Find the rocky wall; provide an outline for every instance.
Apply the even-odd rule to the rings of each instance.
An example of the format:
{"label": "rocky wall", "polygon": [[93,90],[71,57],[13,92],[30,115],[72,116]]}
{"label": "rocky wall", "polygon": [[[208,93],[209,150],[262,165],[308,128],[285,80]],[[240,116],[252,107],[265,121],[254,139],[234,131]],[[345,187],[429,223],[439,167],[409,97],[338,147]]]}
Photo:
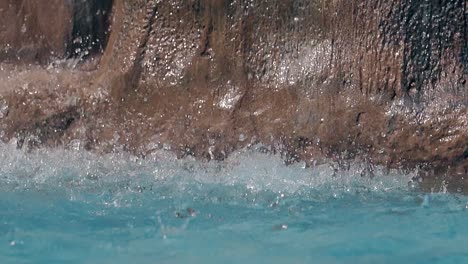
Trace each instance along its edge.
{"label": "rocky wall", "polygon": [[[468,91],[466,81],[468,71],[467,2],[462,0],[437,1],[425,0],[399,1],[362,0],[358,1],[330,0],[262,1],[240,0],[173,0],[167,1],[116,0],[112,1],[74,1],[73,5],[61,2],[71,24],[61,23],[62,36],[52,42],[55,46],[22,35],[20,26],[4,27],[0,33],[13,44],[7,50],[21,50],[28,40],[35,49],[81,58],[73,67],[60,65],[52,71],[39,67],[21,78],[27,89],[9,89],[3,96],[9,111],[1,120],[5,140],[16,138],[31,145],[68,145],[77,143],[97,151],[130,151],[144,156],[159,148],[171,149],[181,156],[193,155],[199,158],[220,160],[233,151],[253,144],[262,143],[267,151],[280,152],[287,163],[303,160],[310,166],[331,158],[346,167],[346,160],[363,159],[372,164],[379,164],[392,168],[417,168],[424,174],[452,180],[462,178],[468,174]],[[52,77],[48,84],[60,87],[52,92],[60,99],[56,105],[44,105],[40,95],[27,95],[32,90],[44,93],[38,71]],[[26,7],[1,0],[0,12],[9,13],[12,21],[24,20],[19,10]],[[86,70],[88,51],[101,54],[97,70]],[[52,34],[44,29],[32,27],[25,32],[36,32],[35,36]],[[33,10],[37,17],[53,11]],[[25,101],[37,105],[27,109],[21,106]],[[44,61],[37,54],[33,59]],[[50,22],[45,15],[42,22]]]}

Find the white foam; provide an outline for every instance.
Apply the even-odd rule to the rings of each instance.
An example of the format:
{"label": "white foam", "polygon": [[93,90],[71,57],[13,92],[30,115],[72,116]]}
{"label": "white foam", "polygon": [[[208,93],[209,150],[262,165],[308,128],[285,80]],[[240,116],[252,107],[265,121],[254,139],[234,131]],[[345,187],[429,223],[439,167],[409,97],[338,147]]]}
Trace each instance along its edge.
{"label": "white foam", "polygon": [[17,150],[13,144],[4,145],[0,145],[0,181],[2,185],[17,186],[28,188],[46,185],[47,186],[70,188],[97,188],[104,185],[125,181],[138,185],[142,183],[150,183],[154,185],[174,184],[183,189],[194,183],[205,185],[212,184],[226,186],[243,186],[253,192],[270,191],[277,193],[298,193],[318,189],[324,189],[338,193],[350,191],[360,188],[364,188],[369,191],[389,191],[395,189],[407,188],[408,181],[415,175],[394,171],[386,172],[381,168],[374,168],[374,177],[362,176],[362,171],[366,169],[366,164],[353,163],[348,170],[336,170],[333,163],[325,164],[310,168],[305,168],[300,163],[286,166],[279,156],[260,153],[254,149],[244,150],[234,153],[225,162],[201,162],[191,158],[179,160],[169,151],[161,151],[154,154],[145,159],[138,158],[129,154],[119,153],[100,155],[80,150],[56,149],[42,149],[29,153]]}

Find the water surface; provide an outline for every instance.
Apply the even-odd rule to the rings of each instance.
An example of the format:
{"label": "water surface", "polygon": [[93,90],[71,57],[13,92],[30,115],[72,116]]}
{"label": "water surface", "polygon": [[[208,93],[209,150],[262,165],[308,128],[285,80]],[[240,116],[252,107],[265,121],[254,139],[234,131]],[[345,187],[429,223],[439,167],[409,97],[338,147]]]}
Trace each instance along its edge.
{"label": "water surface", "polygon": [[461,195],[442,193],[422,193],[409,182],[413,175],[395,171],[385,176],[377,168],[373,179],[361,176],[365,166],[353,163],[349,171],[335,172],[333,166],[323,165],[313,169],[303,169],[301,164],[285,167],[279,157],[244,150],[222,163],[202,163],[191,160],[177,160],[164,153],[142,160],[130,156],[117,154],[100,156],[73,150],[42,151],[26,154],[15,150],[10,146],[2,146],[0,154],[0,263],[302,263],[463,263],[468,261],[468,226],[468,199]]}

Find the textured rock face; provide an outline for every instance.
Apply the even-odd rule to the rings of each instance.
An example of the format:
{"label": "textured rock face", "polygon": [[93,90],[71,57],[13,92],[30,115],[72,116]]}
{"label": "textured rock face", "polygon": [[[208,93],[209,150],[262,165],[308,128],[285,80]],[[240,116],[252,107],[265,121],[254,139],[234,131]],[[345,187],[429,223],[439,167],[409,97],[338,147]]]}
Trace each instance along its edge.
{"label": "textured rock face", "polygon": [[47,63],[54,59],[100,51],[105,46],[107,31],[109,27],[109,22],[107,18],[112,7],[112,0],[53,0],[46,2],[34,0],[1,0],[0,5],[0,60],[15,60],[29,63],[34,62]]}
{"label": "textured rock face", "polygon": [[46,5],[42,1],[24,0],[2,0],[0,3],[0,58],[12,60],[43,61],[52,56],[63,56],[66,50],[65,43],[69,40],[72,20],[71,11],[69,1],[57,0],[48,1]]}
{"label": "textured rock face", "polygon": [[[74,70],[62,65],[52,69],[26,67],[27,74],[18,73],[17,68],[4,64],[3,79],[23,88],[1,88],[8,114],[0,119],[5,141],[16,137],[22,147],[26,141],[30,145],[80,144],[89,148],[103,151],[126,150],[145,155],[160,147],[171,148],[182,156],[191,155],[208,159],[222,159],[232,151],[256,143],[264,143],[270,151],[280,151],[288,163],[303,159],[311,165],[329,157],[337,160],[360,159],[390,167],[421,168],[422,175],[435,175],[463,185],[459,180],[468,174],[468,91],[466,82],[468,71],[467,3],[463,0],[437,1],[422,0],[400,1],[363,0],[359,1],[323,1],[173,0],[167,1],[116,0],[108,1],[59,1],[66,14],[61,30],[63,36],[52,41],[56,46],[33,41],[35,49],[54,50],[63,57],[71,54],[80,57],[83,52],[104,50],[97,69],[89,73],[86,59]],[[9,27],[0,33],[15,41],[12,49],[21,49],[29,39],[19,34],[21,27]],[[16,10],[23,8],[11,1],[0,0],[0,12],[8,13],[13,21],[23,19]],[[36,27],[27,30],[48,36],[50,32]],[[52,11],[35,9],[38,17]],[[31,5],[38,1],[22,1]],[[107,19],[112,8],[111,22]],[[108,36],[107,23],[112,31]]]}

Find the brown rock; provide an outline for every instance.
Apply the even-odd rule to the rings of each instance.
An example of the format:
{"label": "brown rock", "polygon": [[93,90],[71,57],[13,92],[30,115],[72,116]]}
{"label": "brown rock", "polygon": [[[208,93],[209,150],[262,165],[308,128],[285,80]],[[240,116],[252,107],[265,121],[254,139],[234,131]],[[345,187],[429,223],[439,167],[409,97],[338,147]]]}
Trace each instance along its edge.
{"label": "brown rock", "polygon": [[[155,145],[168,144],[181,156],[193,155],[202,159],[223,159],[234,150],[257,143],[263,143],[268,151],[280,152],[288,163],[304,160],[311,164],[332,158],[338,160],[357,159],[394,168],[420,168],[425,179],[436,175],[453,182],[466,176],[468,141],[468,91],[466,83],[468,64],[466,5],[464,0],[435,1],[343,1],[265,1],[245,2],[198,0],[134,1],[114,0],[108,45],[98,45],[98,50],[105,47],[98,70],[91,73],[59,67],[59,72],[29,67],[26,75],[7,74],[10,83],[30,82],[27,90],[48,96],[12,94],[17,88],[0,89],[10,106],[8,116],[0,120],[7,141],[21,131],[38,131],[36,137],[46,137],[41,142],[67,143],[78,138],[89,148],[101,151],[127,150],[143,155],[153,150]],[[94,18],[102,22],[86,24],[81,16],[74,16],[73,29],[63,29],[64,35],[91,35],[93,39],[107,39],[106,16]],[[46,104],[50,95],[37,79],[38,72],[46,72],[51,79],[49,83],[63,88],[53,92],[57,98],[78,97],[79,103],[70,108],[68,103]],[[109,10],[110,6],[100,6],[96,1],[88,1],[90,9]],[[22,99],[41,106],[26,109],[19,104]],[[17,41],[16,48],[24,44],[13,33],[2,35]],[[70,109],[74,111],[72,125],[62,115],[68,116]],[[59,133],[48,132],[56,123],[58,119]],[[36,32],[45,35],[51,32],[36,28]],[[33,123],[40,129],[33,130],[26,125]],[[74,15],[82,8],[74,5]]]}
{"label": "brown rock", "polygon": [[0,58],[13,60],[32,61],[44,61],[51,57],[63,57],[66,51],[66,44],[70,41],[73,18],[72,9],[70,5],[70,1],[57,0],[53,0],[45,2],[33,0],[0,0]]}

